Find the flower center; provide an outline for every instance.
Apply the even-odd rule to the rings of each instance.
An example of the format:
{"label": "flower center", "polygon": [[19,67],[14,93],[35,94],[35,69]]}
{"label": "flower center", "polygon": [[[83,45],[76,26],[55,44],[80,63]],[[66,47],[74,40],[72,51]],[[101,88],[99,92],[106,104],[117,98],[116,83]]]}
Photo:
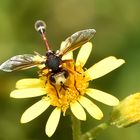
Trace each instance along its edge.
{"label": "flower center", "polygon": [[[65,114],[66,111],[69,107],[71,102],[73,102],[79,99],[80,95],[84,95],[85,91],[85,90],[88,86],[88,78],[84,75],[84,71],[81,65],[77,65],[77,67],[73,62],[69,62],[64,64],[63,64],[62,68],[67,71],[69,75],[66,79],[65,83],[63,85],[59,85],[51,83],[49,76],[47,76],[41,75],[40,79],[42,80],[44,84],[44,88],[46,88],[47,93],[46,93],[48,98],[49,96],[51,103],[51,105],[56,106],[61,108],[63,113]],[[48,72],[47,70],[43,70],[43,73],[48,74]]]}

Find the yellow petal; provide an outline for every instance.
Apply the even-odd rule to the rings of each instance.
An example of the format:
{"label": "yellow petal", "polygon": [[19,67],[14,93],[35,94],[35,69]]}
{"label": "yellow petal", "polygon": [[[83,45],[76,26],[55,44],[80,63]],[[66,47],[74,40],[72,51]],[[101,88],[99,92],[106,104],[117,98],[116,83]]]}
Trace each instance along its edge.
{"label": "yellow petal", "polygon": [[82,106],[76,101],[75,102],[70,104],[70,107],[72,112],[77,119],[82,120],[84,120],[82,121],[86,120],[86,114]]}
{"label": "yellow petal", "polygon": [[82,96],[82,98],[81,96],[79,100],[78,100],[81,104],[87,111],[92,117],[98,120],[102,119],[103,115],[102,111],[99,109],[99,107],[92,102],[87,98]]}
{"label": "yellow petal", "polygon": [[37,117],[47,109],[50,105],[50,100],[46,98],[42,98],[41,100],[34,104],[24,112],[21,118],[21,123],[26,123],[36,118]]}
{"label": "yellow petal", "polygon": [[15,90],[10,93],[10,97],[15,98],[26,98],[35,97],[43,95],[47,94],[46,93],[46,91],[42,88],[26,88],[28,89],[23,89]]}
{"label": "yellow petal", "polygon": [[59,108],[55,108],[51,114],[47,122],[45,129],[45,131],[48,137],[51,137],[54,133],[58,125],[60,119],[61,113],[61,109]]}
{"label": "yellow petal", "polygon": [[82,46],[78,54],[76,61],[76,65],[80,65],[79,64],[83,67],[85,64],[87,60],[88,59],[92,49],[92,43],[88,42]]}
{"label": "yellow petal", "polygon": [[16,87],[16,88],[20,89],[25,88],[36,88],[41,87],[41,83],[39,79],[35,78],[28,78],[26,79],[22,79],[18,81],[17,80]]}
{"label": "yellow petal", "polygon": [[122,59],[118,59],[112,56],[108,57],[102,60],[95,64],[86,71],[85,70],[85,74],[88,78],[89,77],[90,80],[96,79],[103,76],[117,68],[121,66],[121,65],[125,63],[126,62]]}
{"label": "yellow petal", "polygon": [[95,89],[88,88],[90,89],[86,89],[86,91],[85,91],[87,95],[88,95],[94,99],[103,103],[110,106],[115,106],[119,104],[119,100],[115,97],[109,94],[99,90]]}
{"label": "yellow petal", "polygon": [[[68,60],[73,59],[73,52],[72,51],[68,53],[62,57],[62,60]],[[65,47],[65,42],[64,41],[61,43],[60,50]]]}

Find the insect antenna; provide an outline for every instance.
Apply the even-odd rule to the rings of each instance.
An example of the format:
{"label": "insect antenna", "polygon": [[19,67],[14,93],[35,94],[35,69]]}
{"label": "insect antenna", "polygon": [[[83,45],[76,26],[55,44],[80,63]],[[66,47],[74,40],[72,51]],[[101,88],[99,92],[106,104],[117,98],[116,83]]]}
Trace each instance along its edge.
{"label": "insect antenna", "polygon": [[46,31],[46,26],[45,22],[41,20],[37,20],[35,23],[35,27],[36,31],[40,33],[45,44],[47,51],[51,51],[51,47],[50,49],[47,38],[45,33]]}

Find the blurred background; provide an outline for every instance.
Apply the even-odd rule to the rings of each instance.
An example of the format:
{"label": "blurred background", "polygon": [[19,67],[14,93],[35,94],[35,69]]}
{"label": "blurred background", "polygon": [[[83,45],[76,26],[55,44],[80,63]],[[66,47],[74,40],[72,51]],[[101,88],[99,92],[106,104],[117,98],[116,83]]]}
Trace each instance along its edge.
{"label": "blurred background", "polygon": [[[32,1],[26,0],[21,1],[17,0],[0,0],[0,63],[1,63],[13,56],[19,54],[27,54],[36,51],[44,55],[45,51],[44,45],[39,35],[34,28],[34,24],[36,20],[41,19],[47,23],[47,36],[50,44],[53,48],[55,50],[59,49],[60,43],[71,34],[77,31],[88,28],[92,28],[96,29],[97,33],[94,39],[91,40],[94,46],[92,53],[86,65],[87,69],[94,63],[108,56],[112,55],[126,60],[126,64],[106,76],[91,82],[91,86],[109,93],[117,97],[121,100],[125,97],[133,93],[140,91],[140,82],[138,82],[140,78],[140,7],[140,0],[70,0],[58,0],[60,1],[50,0],[42,1],[36,0]],[[62,117],[56,132],[51,139],[47,137],[44,132],[45,124],[51,112],[48,110],[39,117],[27,124],[20,124],[20,118],[22,114],[27,108],[40,99],[41,98],[25,99],[13,99],[9,97],[10,92],[15,88],[16,81],[22,78],[37,77],[36,68],[34,68],[29,70],[10,73],[0,72],[0,140],[48,140],[46,139],[55,140],[72,140],[71,129],[71,122],[69,117]],[[96,140],[117,140],[118,138],[121,140],[125,139],[130,140],[138,140],[140,137],[140,126],[139,124],[129,128],[118,129],[115,127],[111,127],[98,136]],[[107,120],[113,107],[109,107],[98,102],[95,103],[104,111],[104,117],[102,121],[93,120],[89,115],[86,122],[82,122],[82,131],[84,132],[93,127]],[[75,51],[75,57],[76,55],[78,51]]]}

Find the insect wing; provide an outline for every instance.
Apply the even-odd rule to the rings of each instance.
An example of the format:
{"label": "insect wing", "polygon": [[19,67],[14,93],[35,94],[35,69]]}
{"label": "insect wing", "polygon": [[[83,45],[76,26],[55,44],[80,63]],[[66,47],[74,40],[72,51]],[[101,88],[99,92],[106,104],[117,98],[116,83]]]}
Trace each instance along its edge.
{"label": "insect wing", "polygon": [[59,55],[63,55],[71,51],[73,51],[77,49],[87,42],[93,37],[96,32],[94,29],[87,29],[85,30],[79,31],[73,34],[64,41],[65,44],[63,48],[61,49],[60,50]]}
{"label": "insect wing", "polygon": [[17,70],[22,70],[30,68],[35,66],[41,62],[39,62],[35,61],[35,55],[29,54],[26,54],[22,55],[17,55],[9,59],[2,64],[0,66],[0,70],[2,70],[6,72],[11,72]]}

